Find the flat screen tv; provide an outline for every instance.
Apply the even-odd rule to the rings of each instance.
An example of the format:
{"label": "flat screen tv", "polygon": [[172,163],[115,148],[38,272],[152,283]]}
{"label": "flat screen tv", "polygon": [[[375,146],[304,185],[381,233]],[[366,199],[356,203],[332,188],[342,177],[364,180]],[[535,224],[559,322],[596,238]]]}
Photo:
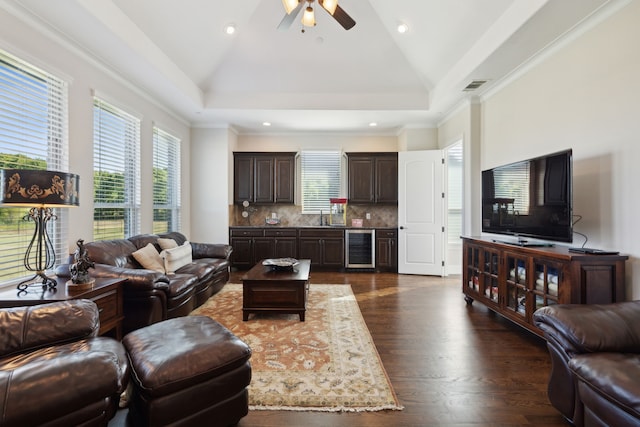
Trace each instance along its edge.
{"label": "flat screen tv", "polygon": [[572,221],[572,149],[492,168],[482,172],[482,232],[518,236],[517,241],[508,243],[527,245],[526,237],[548,241],[573,242]]}

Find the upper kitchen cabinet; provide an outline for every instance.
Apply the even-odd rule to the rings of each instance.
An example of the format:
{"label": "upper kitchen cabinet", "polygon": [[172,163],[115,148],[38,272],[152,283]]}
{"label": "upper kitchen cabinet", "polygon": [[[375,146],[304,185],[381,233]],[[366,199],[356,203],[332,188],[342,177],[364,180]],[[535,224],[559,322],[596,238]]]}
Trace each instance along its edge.
{"label": "upper kitchen cabinet", "polygon": [[385,152],[383,153],[347,153],[348,159],[348,173],[349,203],[359,203],[370,204],[374,203],[387,204],[397,204],[398,200],[398,155],[394,152]]}
{"label": "upper kitchen cabinet", "polygon": [[234,157],[234,203],[240,203],[247,201],[258,204],[264,204],[283,203],[290,204],[294,203],[295,169],[295,153],[285,152],[262,153],[248,152],[235,152]]}

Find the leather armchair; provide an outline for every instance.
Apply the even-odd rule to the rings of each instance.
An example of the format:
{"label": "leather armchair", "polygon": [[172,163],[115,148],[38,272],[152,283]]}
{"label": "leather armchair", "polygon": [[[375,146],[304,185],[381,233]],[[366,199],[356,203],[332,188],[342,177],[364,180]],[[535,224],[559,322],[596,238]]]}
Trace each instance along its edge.
{"label": "leather armchair", "polygon": [[637,380],[640,376],[640,300],[610,304],[590,305],[558,305],[541,308],[534,313],[534,323],[544,332],[552,362],[552,369],[548,386],[549,400],[569,421],[578,426],[586,425],[595,426],[613,425],[620,426],[640,424],[640,385]]}
{"label": "leather armchair", "polygon": [[91,300],[72,300],[32,306],[0,309],[0,426],[36,426],[105,425],[114,416],[118,406],[120,395],[126,388],[129,377],[129,364],[125,350],[121,343],[111,338],[97,336],[99,325],[98,307]]}

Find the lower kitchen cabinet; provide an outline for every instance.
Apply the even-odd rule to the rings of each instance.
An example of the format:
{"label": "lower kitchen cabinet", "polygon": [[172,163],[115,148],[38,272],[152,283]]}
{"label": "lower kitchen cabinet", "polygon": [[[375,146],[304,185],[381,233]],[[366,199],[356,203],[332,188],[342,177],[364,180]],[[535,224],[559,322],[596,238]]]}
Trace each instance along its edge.
{"label": "lower kitchen cabinet", "polygon": [[[229,227],[229,241],[233,248],[232,259],[232,265],[235,269],[244,270],[249,269],[262,259],[290,257],[300,259],[310,259],[313,270],[342,271],[345,267],[345,240],[343,228],[328,228],[244,227]],[[390,255],[388,261],[391,269],[397,262],[397,255]],[[388,247],[395,253],[395,244]]]}
{"label": "lower kitchen cabinet", "polygon": [[398,268],[397,232],[397,230],[381,229],[376,229],[376,271],[397,272]]}
{"label": "lower kitchen cabinet", "polygon": [[299,229],[298,248],[299,259],[311,259],[312,269],[340,270],[344,268],[345,259],[344,244],[344,229],[311,228]]}
{"label": "lower kitchen cabinet", "polygon": [[233,267],[242,270],[249,269],[262,259],[273,258],[292,257],[297,258],[297,230],[294,228],[286,228],[270,229],[255,227],[232,227],[229,229],[230,237],[229,242],[233,248],[232,259]]}

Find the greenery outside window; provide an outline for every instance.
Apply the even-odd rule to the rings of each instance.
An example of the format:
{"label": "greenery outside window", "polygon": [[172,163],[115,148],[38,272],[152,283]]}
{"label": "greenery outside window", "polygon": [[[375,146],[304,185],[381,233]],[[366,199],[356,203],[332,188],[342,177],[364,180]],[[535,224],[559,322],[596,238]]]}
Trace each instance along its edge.
{"label": "greenery outside window", "polygon": [[153,233],[160,233],[170,231],[180,231],[181,200],[180,161],[180,139],[154,126],[153,133]]}
{"label": "greenery outside window", "polygon": [[140,120],[102,99],[95,97],[94,102],[94,230],[94,240],[105,240],[125,238],[138,234],[140,226]]}
{"label": "greenery outside window", "polygon": [[[0,168],[7,168],[68,171],[68,91],[66,82],[0,49]],[[26,276],[23,258],[34,231],[34,223],[22,220],[29,210],[25,208],[0,208],[0,245],[2,249],[0,257],[0,282],[8,282]],[[56,255],[57,260],[65,262],[69,253],[68,242],[68,209],[53,209],[58,220],[49,222],[48,230]]]}

